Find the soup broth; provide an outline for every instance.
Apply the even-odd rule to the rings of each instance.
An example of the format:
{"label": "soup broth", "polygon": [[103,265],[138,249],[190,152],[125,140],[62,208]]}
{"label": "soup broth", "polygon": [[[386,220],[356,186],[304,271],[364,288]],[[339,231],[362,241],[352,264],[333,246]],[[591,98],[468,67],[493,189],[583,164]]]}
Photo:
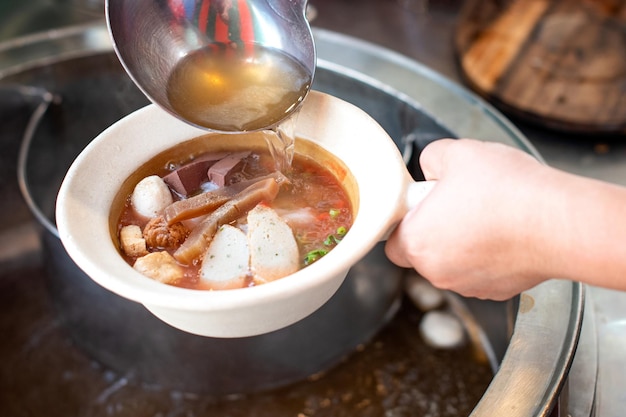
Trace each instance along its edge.
{"label": "soup broth", "polygon": [[172,108],[187,120],[199,126],[220,131],[252,131],[274,125],[292,111],[294,106],[303,100],[311,85],[312,76],[301,63],[277,50],[253,44],[247,44],[243,47],[232,44],[216,44],[191,53],[181,60],[168,80],[167,93]]}
{"label": "soup broth", "polygon": [[[165,283],[192,289],[230,289],[258,285],[287,275],[318,260],[339,244],[351,226],[356,207],[354,180],[341,162],[312,142],[300,139],[296,141],[296,152],[291,167],[283,174],[275,170],[275,162],[264,143],[263,133],[256,133],[237,145],[229,135],[209,135],[165,152],[149,161],[127,180],[119,195],[112,229],[126,262],[145,274]],[[149,215],[142,211],[142,203],[136,200],[140,182],[148,177],[166,184],[168,202]],[[278,190],[269,197],[264,193],[248,207],[240,210],[243,203],[237,202],[236,216],[229,214],[212,227],[206,228],[219,211],[231,213],[226,206],[253,187],[262,188],[259,183],[266,183]],[[142,258],[159,253],[175,264],[164,267],[183,272],[171,278],[163,278],[141,268]],[[290,264],[298,263],[294,268],[285,270],[283,264],[274,265],[275,259],[288,257]],[[250,263],[238,272],[226,274],[229,278],[215,278],[224,274],[223,270],[236,269],[236,263]],[[294,236],[295,246],[284,243],[281,233]],[[198,235],[201,242],[201,250],[189,245]],[[145,250],[133,251],[134,243],[141,245],[145,242]],[[258,253],[265,252],[266,259],[254,263]],[[247,249],[230,251],[233,245],[247,245]],[[261,225],[257,225],[258,216],[251,220],[252,213],[260,212]],[[274,222],[289,226],[276,229]],[[161,237],[149,237],[155,229]],[[259,145],[251,147],[253,136]],[[129,240],[129,228],[136,232]],[[298,152],[298,145],[304,152]],[[195,174],[197,179],[189,180]]]}

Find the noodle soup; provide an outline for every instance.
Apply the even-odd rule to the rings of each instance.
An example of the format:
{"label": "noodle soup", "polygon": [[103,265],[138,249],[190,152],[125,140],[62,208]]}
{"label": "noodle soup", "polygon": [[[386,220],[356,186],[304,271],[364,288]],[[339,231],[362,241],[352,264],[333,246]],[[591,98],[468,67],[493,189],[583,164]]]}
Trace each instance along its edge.
{"label": "noodle soup", "polygon": [[[163,283],[191,289],[208,290],[232,289],[255,286],[279,279],[315,262],[339,244],[351,227],[356,206],[350,193],[355,187],[349,173],[340,161],[311,142],[300,139],[296,140],[296,153],[290,171],[282,173],[275,171],[275,163],[266,146],[262,133],[251,133],[238,143],[230,135],[207,135],[177,146],[156,156],[130,177],[118,195],[115,213],[112,218],[112,232],[124,259],[141,273]],[[298,152],[298,147],[307,149],[305,153]],[[312,148],[315,159],[310,157]]]}

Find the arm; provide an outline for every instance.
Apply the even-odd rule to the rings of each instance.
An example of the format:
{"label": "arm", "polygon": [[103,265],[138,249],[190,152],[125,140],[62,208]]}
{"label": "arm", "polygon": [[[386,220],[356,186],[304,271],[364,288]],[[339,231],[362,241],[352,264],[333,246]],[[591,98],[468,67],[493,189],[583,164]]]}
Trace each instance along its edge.
{"label": "arm", "polygon": [[467,296],[496,299],[506,299],[551,278],[569,279],[612,288],[626,289],[626,188],[566,173],[543,165],[524,152],[500,144],[464,139],[435,141],[423,150],[420,160],[426,179],[438,179],[438,184],[420,205],[408,213],[389,239],[386,246],[387,256],[400,266],[414,268],[438,287],[453,290]]}

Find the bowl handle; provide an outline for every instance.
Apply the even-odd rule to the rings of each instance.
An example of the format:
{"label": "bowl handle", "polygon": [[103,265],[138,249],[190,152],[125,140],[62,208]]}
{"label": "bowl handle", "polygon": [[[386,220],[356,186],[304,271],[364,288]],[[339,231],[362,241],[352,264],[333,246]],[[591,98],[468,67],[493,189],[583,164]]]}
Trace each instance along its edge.
{"label": "bowl handle", "polygon": [[407,188],[406,199],[406,203],[407,211],[415,207],[429,194],[436,184],[438,182],[433,180],[427,181],[416,181],[409,184]]}
{"label": "bowl handle", "polygon": [[400,219],[391,226],[386,232],[381,239],[381,241],[387,240],[402,218],[407,212],[421,203],[436,185],[438,181],[432,180],[426,181],[410,181],[407,186],[404,207],[400,213]]}

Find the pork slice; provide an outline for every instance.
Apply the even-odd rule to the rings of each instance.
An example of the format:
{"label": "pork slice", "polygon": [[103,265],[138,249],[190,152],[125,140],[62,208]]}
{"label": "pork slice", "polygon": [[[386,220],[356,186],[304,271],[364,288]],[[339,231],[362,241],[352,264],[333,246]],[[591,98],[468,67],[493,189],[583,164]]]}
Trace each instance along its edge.
{"label": "pork slice", "polygon": [[210,167],[208,171],[208,177],[210,181],[221,187],[225,186],[231,177],[243,163],[243,159],[250,155],[249,151],[244,152],[239,152],[228,155]]}
{"label": "pork slice", "polygon": [[172,172],[164,176],[163,179],[168,186],[179,194],[185,196],[197,191],[202,183],[208,180],[208,169],[229,154],[225,152],[202,155]]}
{"label": "pork slice", "polygon": [[249,270],[249,252],[246,234],[236,227],[228,225],[223,225],[217,231],[203,257],[200,273],[200,280],[213,289],[230,289],[243,287]]}
{"label": "pork slice", "polygon": [[174,253],[174,257],[181,263],[190,264],[201,256],[206,250],[218,228],[222,225],[231,223],[240,218],[262,201],[269,202],[275,198],[279,190],[279,186],[276,180],[272,178],[256,182],[237,194],[210,214],[193,230],[185,241]]}
{"label": "pork slice", "polygon": [[258,205],[248,213],[247,219],[248,223],[248,243],[250,250],[250,260],[251,270],[257,280],[264,282],[278,279],[295,272],[299,269],[300,261],[299,249],[292,230],[284,220],[272,208],[262,205]]}

